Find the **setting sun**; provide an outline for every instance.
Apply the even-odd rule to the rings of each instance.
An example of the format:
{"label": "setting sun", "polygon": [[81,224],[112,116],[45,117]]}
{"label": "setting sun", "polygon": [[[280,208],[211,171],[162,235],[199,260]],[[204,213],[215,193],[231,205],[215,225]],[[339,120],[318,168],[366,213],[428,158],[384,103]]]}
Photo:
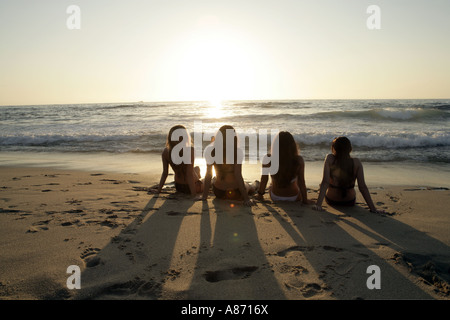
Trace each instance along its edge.
{"label": "setting sun", "polygon": [[181,95],[198,99],[212,101],[217,107],[217,102],[225,99],[242,98],[252,91],[253,75],[253,59],[258,56],[246,42],[240,34],[224,27],[213,17],[200,19],[198,25],[178,44],[177,60],[176,64],[178,88]]}

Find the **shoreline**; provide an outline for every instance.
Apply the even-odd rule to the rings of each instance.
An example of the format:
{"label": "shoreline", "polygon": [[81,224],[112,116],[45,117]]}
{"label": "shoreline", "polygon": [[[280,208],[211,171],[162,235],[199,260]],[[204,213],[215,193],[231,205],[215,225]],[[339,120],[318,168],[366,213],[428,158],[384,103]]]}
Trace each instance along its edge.
{"label": "shoreline", "polygon": [[[4,152],[0,159],[0,167],[31,168],[82,171],[101,171],[113,173],[131,173],[148,175],[154,183],[158,183],[162,171],[161,156],[155,153],[137,154],[129,153],[124,154],[106,153],[50,153]],[[450,164],[440,163],[384,162],[363,162],[366,183],[369,187],[388,186],[401,186],[443,188],[450,188]],[[319,185],[322,177],[323,161],[305,161],[305,178],[307,187],[315,187]],[[246,181],[260,180],[261,164],[250,164],[246,162],[243,165],[243,176]],[[207,168],[204,159],[195,159],[196,163],[200,168],[202,178]]]}
{"label": "shoreline", "polygon": [[[326,211],[318,212],[297,203],[274,203],[267,197],[249,209],[238,202],[218,201],[211,195],[207,201],[195,201],[176,193],[170,181],[160,196],[147,194],[148,187],[159,179],[159,174],[110,172],[99,170],[90,171],[0,166],[2,179],[0,187],[0,231],[2,238],[0,245],[0,299],[10,300],[85,299],[214,300],[256,299],[285,300],[410,299],[426,299],[449,300],[450,290],[447,270],[450,265],[450,242],[448,209],[450,191],[443,186],[424,188],[414,185],[394,186],[370,184],[369,188],[377,207],[389,211],[391,215],[377,215],[369,212],[358,191],[356,207],[350,208],[336,208],[325,206]],[[382,290],[369,290],[365,284],[369,276],[366,270],[372,264],[381,268]],[[66,269],[72,264],[81,268],[81,290],[68,290]],[[308,197],[314,199],[318,188],[310,188]]]}

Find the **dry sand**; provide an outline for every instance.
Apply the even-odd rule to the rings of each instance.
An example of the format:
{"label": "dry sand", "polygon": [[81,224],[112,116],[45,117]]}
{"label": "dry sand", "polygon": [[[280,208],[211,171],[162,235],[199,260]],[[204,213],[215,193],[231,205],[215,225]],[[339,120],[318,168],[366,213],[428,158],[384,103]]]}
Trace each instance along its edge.
{"label": "dry sand", "polygon": [[[148,299],[155,300],[178,299],[268,299],[272,300],[335,299],[449,299],[450,243],[449,191],[446,187],[370,185],[372,196],[378,207],[387,210],[390,214],[380,215],[369,212],[358,192],[357,207],[343,209],[327,206],[323,213],[297,203],[272,203],[266,193],[266,200],[251,208],[245,207],[240,202],[216,201],[212,195],[206,202],[192,200],[175,192],[170,183],[158,197],[147,192],[159,179],[159,171],[156,175],[57,170],[53,169],[0,167],[0,298],[5,300],[44,299]],[[81,289],[68,289],[66,283],[69,274],[65,272],[70,264],[81,267]],[[380,268],[381,289],[367,289],[367,268],[373,264]],[[317,197],[317,188],[310,188],[308,196],[313,199]]]}

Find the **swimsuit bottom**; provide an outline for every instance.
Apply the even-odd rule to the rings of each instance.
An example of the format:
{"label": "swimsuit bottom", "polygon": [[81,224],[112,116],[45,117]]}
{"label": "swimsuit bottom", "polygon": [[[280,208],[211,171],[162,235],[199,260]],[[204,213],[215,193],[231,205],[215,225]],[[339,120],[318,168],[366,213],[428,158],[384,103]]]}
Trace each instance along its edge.
{"label": "swimsuit bottom", "polygon": [[275,195],[270,189],[270,196],[273,201],[296,201],[298,198],[298,194],[294,196],[284,197],[286,196],[279,196]]}
{"label": "swimsuit bottom", "polygon": [[326,195],[325,198],[325,199],[328,204],[332,206],[354,206],[356,202],[356,198],[353,199],[348,201],[337,201],[329,199]]}
{"label": "swimsuit bottom", "polygon": [[175,183],[175,187],[178,192],[189,194],[191,193],[190,188],[188,184]]}
{"label": "swimsuit bottom", "polygon": [[336,189],[340,189],[341,191],[341,195],[344,199],[347,195],[347,191],[354,188],[355,186],[353,185],[348,187],[344,187],[336,186],[332,184],[330,184],[329,187]]}
{"label": "swimsuit bottom", "polygon": [[216,197],[220,199],[231,200],[242,200],[241,192],[240,192],[239,188],[234,189],[230,189],[224,190],[217,188],[213,183],[213,191]]}
{"label": "swimsuit bottom", "polygon": [[[177,191],[182,193],[189,194],[191,193],[190,188],[188,184],[176,183],[175,182],[175,187]],[[201,186],[203,182],[200,180],[199,180],[195,182],[195,186],[197,194],[200,190]]]}

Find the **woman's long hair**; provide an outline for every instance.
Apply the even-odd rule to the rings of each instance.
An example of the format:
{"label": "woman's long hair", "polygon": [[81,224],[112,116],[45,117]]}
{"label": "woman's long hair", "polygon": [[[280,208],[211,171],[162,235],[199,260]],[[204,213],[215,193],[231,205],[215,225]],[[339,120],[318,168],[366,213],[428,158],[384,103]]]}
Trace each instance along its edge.
{"label": "woman's long hair", "polygon": [[353,160],[350,155],[352,150],[352,146],[350,140],[346,137],[338,137],[333,140],[331,148],[335,156],[335,159],[331,167],[332,172],[333,176],[339,181],[334,182],[338,184],[336,186],[345,187],[349,187],[353,183],[354,179],[354,169]]}
{"label": "woman's long hair", "polygon": [[[275,137],[272,144],[272,157],[273,153],[278,151],[279,157],[279,161],[278,172],[273,176],[276,180],[278,185],[281,187],[287,187],[290,183],[295,177],[300,164],[298,159],[299,153],[298,147],[291,133],[284,131],[280,131]],[[278,147],[278,150],[274,150]]]}
{"label": "woman's long hair", "polygon": [[[238,150],[238,141],[236,132],[234,128],[230,125],[223,125],[223,126],[219,128],[218,132],[217,132],[214,140],[214,144],[221,140],[217,138],[220,133],[222,140],[222,146],[218,145],[216,146],[215,144],[215,148],[222,147],[222,163],[224,164],[228,164],[227,159],[227,146],[232,146],[233,148],[232,153],[233,151],[233,159],[231,163],[229,164],[237,164]],[[230,137],[227,137],[227,131],[228,131],[231,130],[233,134]],[[227,138],[232,138],[233,140],[232,141],[228,141]],[[213,156],[215,156],[215,149],[213,152]],[[231,152],[231,150],[228,151]]]}
{"label": "woman's long hair", "polygon": [[[221,163],[214,163],[216,171],[220,179],[224,179],[224,176],[218,173],[223,169],[222,164],[237,164],[237,160],[238,144],[237,135],[235,130],[232,126],[228,125],[224,125],[219,129],[214,138],[214,148],[211,153],[214,158],[216,155],[216,150],[221,147],[222,155],[222,159]],[[226,154],[227,150],[227,145],[232,146],[233,148],[233,160],[229,163],[228,163]],[[233,135],[231,135],[232,141],[227,141],[227,131],[232,130]],[[223,143],[220,146],[220,140]],[[221,135],[221,139],[219,139],[219,135]]]}
{"label": "woman's long hair", "polygon": [[[182,125],[174,125],[169,131],[166,141],[166,146],[168,150],[169,154],[169,162],[174,171],[178,171],[178,170],[184,175],[186,172],[186,167],[184,163],[176,164],[172,161],[172,149],[180,143],[185,142],[190,147],[192,142],[191,139],[190,135],[187,129]],[[184,137],[180,137],[179,140],[172,140],[172,136],[175,130],[179,130],[178,129],[184,130]],[[180,152],[179,156],[183,158],[183,149],[181,149]]]}

